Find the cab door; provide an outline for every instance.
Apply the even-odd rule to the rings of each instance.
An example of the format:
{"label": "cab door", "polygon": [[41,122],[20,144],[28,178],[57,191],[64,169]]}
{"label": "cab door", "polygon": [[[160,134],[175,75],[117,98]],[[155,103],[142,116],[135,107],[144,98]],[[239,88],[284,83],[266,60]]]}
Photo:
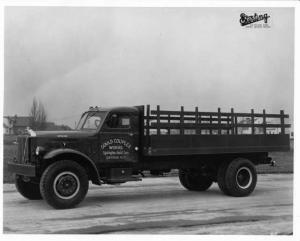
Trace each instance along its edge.
{"label": "cab door", "polygon": [[138,114],[133,113],[129,113],[115,112],[108,115],[100,133],[100,162],[113,163],[133,163],[138,161],[139,145],[139,118]]}

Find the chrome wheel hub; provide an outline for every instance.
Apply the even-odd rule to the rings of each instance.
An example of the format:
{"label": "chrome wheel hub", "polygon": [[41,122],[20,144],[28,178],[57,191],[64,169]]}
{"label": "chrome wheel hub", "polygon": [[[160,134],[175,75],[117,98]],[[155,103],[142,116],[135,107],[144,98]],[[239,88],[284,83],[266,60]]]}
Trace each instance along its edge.
{"label": "chrome wheel hub", "polygon": [[237,171],[236,176],[236,182],[239,187],[243,189],[245,189],[249,188],[252,183],[252,181],[253,179],[251,170],[247,167],[242,167]]}
{"label": "chrome wheel hub", "polygon": [[75,173],[67,171],[65,172],[63,172],[56,176],[56,177],[53,184],[53,188],[55,193],[59,198],[66,199],[70,199],[77,195],[79,191],[80,185],[79,179]]}

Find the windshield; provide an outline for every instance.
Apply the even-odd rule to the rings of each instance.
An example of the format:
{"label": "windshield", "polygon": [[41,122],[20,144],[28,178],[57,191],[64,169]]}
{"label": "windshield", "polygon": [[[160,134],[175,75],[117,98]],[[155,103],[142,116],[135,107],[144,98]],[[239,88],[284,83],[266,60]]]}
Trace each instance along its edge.
{"label": "windshield", "polygon": [[99,112],[88,112],[84,113],[79,122],[76,128],[76,130],[89,130],[94,131],[96,130],[102,125],[105,118],[107,112],[101,111],[97,111]]}

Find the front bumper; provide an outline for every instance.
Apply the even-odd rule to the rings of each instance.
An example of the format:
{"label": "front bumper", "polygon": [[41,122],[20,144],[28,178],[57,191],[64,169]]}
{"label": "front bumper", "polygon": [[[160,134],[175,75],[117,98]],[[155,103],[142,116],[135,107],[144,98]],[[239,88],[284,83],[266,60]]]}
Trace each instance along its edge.
{"label": "front bumper", "polygon": [[32,177],[36,176],[36,166],[28,164],[21,164],[12,162],[8,162],[8,171],[18,174],[30,177]]}

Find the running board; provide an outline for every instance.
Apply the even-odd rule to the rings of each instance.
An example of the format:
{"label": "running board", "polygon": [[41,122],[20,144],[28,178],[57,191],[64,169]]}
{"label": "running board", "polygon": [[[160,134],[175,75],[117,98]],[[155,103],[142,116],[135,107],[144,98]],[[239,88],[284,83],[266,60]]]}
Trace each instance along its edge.
{"label": "running board", "polygon": [[114,178],[102,180],[103,181],[105,182],[103,183],[111,184],[124,183],[130,181],[142,181],[142,178],[138,177],[137,177],[131,176],[133,177],[119,178]]}

